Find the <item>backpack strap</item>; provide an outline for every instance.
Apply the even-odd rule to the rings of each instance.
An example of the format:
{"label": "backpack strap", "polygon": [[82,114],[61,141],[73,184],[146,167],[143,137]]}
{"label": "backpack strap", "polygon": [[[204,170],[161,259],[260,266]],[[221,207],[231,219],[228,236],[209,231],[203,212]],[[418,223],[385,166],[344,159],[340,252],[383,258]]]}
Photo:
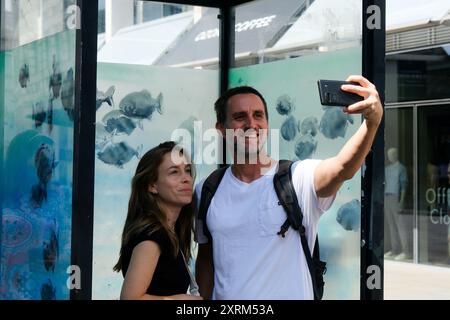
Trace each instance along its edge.
{"label": "backpack strap", "polygon": [[[323,294],[319,291],[318,284],[316,280],[317,269],[310,251],[306,237],[306,230],[302,223],[303,219],[303,214],[298,202],[297,196],[292,183],[292,178],[291,167],[294,162],[287,160],[279,160],[279,168],[273,179],[275,190],[279,200],[288,217],[278,233],[280,235],[284,238],[286,233],[290,226],[299,232],[302,246],[306,259],[312,282],[314,294],[314,299],[319,300]],[[314,258],[319,262],[319,245],[318,236],[316,236],[316,242],[314,248]]]}
{"label": "backpack strap", "polygon": [[229,166],[230,165],[225,166],[220,168],[211,173],[205,181],[202,187],[198,214],[198,218],[202,221],[203,225],[203,231],[205,235],[208,239],[210,244],[212,242],[212,238],[207,225],[206,220],[207,215],[209,207],[213,198],[224,175]]}

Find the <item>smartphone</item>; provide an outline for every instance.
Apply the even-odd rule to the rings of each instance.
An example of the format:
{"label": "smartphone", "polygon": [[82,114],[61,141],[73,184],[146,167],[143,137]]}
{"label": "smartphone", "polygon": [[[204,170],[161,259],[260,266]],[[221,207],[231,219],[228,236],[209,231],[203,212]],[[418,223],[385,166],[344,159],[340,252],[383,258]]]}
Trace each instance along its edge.
{"label": "smartphone", "polygon": [[322,105],[331,106],[348,106],[364,99],[363,97],[356,94],[348,92],[341,90],[341,86],[345,84],[350,84],[359,86],[359,83],[342,81],[332,80],[318,80],[318,86],[321,103]]}

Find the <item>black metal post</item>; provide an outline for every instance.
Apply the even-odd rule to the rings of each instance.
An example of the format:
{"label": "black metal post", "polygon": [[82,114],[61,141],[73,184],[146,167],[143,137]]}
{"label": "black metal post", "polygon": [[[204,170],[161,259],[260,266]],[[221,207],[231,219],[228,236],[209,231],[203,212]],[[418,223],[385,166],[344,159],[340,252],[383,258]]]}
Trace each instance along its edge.
{"label": "black metal post", "polygon": [[[3,196],[5,188],[4,177],[4,141],[4,126],[5,90],[5,55],[0,51],[0,100],[0,161],[0,257],[2,257],[2,241],[3,237],[2,235],[3,229],[2,225],[3,209]],[[3,25],[3,21],[0,13],[0,39],[2,39],[1,34],[4,30]],[[2,267],[3,265],[0,261],[0,278],[3,274]],[[3,2],[0,5],[3,13],[4,6]],[[3,52],[3,44],[0,49]]]}
{"label": "black metal post", "polygon": [[234,66],[235,44],[235,12],[234,7],[222,7],[220,10],[220,16],[219,14],[220,22],[220,94],[224,93],[228,88],[229,78],[229,69]]}
{"label": "black metal post", "polygon": [[72,219],[71,264],[79,267],[81,271],[81,288],[71,290],[70,298],[78,300],[91,300],[92,292],[93,223],[95,144],[95,130],[97,58],[98,1],[88,0],[77,0],[81,15],[81,29],[77,30],[76,43],[76,80],[75,101],[74,144],[73,175]]}
{"label": "black metal post", "polygon": [[[219,51],[220,59],[220,77],[219,81],[220,89],[220,94],[222,94],[228,89],[229,85],[229,70],[234,66],[235,56],[235,11],[234,7],[225,6],[227,7],[221,7],[219,16],[220,22],[220,41],[219,45],[220,47]],[[225,138],[224,136],[223,141],[222,156],[223,160],[223,164],[226,164],[226,154],[227,150]]]}
{"label": "black metal post", "polygon": [[[384,116],[371,150],[366,159],[362,173],[361,222],[361,287],[360,295],[362,300],[383,300],[383,280],[384,226]],[[363,75],[376,85],[381,100],[384,106],[385,86],[385,0],[363,0],[363,41],[362,45],[363,65]]]}

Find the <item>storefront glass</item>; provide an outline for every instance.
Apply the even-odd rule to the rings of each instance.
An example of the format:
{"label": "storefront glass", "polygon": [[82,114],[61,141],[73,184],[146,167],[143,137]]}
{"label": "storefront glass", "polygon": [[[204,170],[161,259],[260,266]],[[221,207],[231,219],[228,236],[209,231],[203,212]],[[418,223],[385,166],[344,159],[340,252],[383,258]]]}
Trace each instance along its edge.
{"label": "storefront glass", "polygon": [[418,222],[419,240],[419,262],[446,266],[450,265],[449,241],[450,215],[450,105],[425,106],[418,107],[418,146],[420,151],[418,155],[418,185],[419,217]]}

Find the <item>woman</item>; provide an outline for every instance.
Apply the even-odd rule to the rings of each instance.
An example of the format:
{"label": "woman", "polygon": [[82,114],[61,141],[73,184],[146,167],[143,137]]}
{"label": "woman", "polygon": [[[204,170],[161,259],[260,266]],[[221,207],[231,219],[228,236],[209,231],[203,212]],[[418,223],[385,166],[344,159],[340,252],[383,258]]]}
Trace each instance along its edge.
{"label": "woman", "polygon": [[191,233],[193,228],[194,208],[192,203],[193,175],[192,169],[182,149],[173,142],[165,142],[147,152],[140,161],[132,181],[132,187],[127,216],[122,236],[122,244],[120,252],[120,257],[113,269],[118,272],[122,270],[124,281],[121,293],[121,299],[171,300],[203,299],[194,295],[186,294],[190,281],[190,275],[185,262],[190,258],[191,244]]}

